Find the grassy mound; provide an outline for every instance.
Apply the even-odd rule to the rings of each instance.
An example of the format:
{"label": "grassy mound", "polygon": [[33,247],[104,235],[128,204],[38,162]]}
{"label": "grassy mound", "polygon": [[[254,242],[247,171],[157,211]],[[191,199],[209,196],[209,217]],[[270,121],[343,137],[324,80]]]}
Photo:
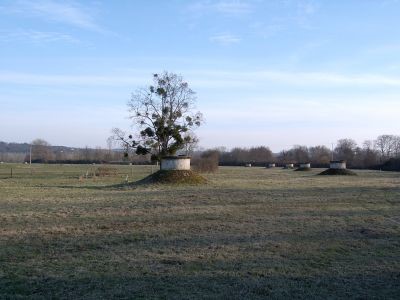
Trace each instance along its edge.
{"label": "grassy mound", "polygon": [[208,182],[205,178],[198,174],[190,170],[160,170],[155,173],[148,176],[136,183],[139,184],[202,184]]}
{"label": "grassy mound", "polygon": [[301,167],[300,169],[300,167],[294,170],[295,171],[310,171],[313,169],[306,167]]}
{"label": "grassy mound", "polygon": [[328,169],[318,174],[319,175],[346,175],[354,176],[358,175],[354,172],[350,170],[346,169]]}

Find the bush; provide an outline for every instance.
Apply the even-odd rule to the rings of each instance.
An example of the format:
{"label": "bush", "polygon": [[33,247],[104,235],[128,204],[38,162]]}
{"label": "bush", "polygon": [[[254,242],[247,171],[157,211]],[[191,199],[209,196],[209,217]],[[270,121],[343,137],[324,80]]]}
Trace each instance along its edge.
{"label": "bush", "polygon": [[192,167],[195,171],[203,173],[213,173],[217,171],[218,169],[219,156],[219,152],[214,150],[209,150],[204,152],[199,156],[201,157],[196,157],[192,159]]}
{"label": "bush", "polygon": [[380,170],[389,171],[400,171],[400,158],[391,158],[380,167],[382,169]]}

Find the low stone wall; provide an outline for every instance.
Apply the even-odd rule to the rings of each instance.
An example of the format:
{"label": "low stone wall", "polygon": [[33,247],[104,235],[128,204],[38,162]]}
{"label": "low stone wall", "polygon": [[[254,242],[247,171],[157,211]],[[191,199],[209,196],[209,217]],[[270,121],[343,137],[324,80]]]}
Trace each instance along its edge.
{"label": "low stone wall", "polygon": [[161,159],[161,170],[190,170],[190,162],[191,158],[186,156],[172,156],[170,157],[166,157]]}

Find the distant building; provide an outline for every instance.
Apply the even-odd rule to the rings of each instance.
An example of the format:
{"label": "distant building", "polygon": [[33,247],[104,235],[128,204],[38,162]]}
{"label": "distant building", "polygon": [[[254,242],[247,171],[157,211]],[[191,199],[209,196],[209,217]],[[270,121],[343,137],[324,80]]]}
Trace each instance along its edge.
{"label": "distant building", "polygon": [[187,156],[168,156],[161,159],[161,170],[190,170],[190,165],[191,157]]}
{"label": "distant building", "polygon": [[346,161],[344,160],[340,160],[336,161],[330,161],[330,169],[346,169]]}
{"label": "distant building", "polygon": [[299,164],[299,168],[311,168],[311,166],[310,162],[304,162],[306,163],[301,163]]}

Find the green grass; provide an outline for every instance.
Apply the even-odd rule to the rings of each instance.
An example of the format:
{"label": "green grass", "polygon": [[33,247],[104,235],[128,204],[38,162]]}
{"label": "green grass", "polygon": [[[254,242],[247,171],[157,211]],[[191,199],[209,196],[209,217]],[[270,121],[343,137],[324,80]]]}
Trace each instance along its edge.
{"label": "green grass", "polygon": [[[202,185],[148,185],[125,188],[121,185],[125,180],[136,181],[152,173],[151,166],[119,166],[117,176],[90,178],[96,166],[35,165],[31,166],[2,164],[0,168],[0,299],[111,299],[142,299],[146,298],[179,299],[213,299],[318,298],[399,299],[400,288],[400,173],[357,171],[358,176],[315,176],[321,169],[304,172],[276,169],[229,167],[221,168],[217,174],[205,175],[209,183]],[[9,178],[11,166],[14,178]]]}

